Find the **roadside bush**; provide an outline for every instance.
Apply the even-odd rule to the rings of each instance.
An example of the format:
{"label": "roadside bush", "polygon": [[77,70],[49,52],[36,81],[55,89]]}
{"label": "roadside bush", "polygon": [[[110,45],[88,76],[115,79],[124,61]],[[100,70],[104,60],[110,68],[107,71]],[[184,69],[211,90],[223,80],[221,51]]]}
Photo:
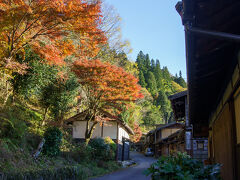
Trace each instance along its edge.
{"label": "roadside bush", "polygon": [[83,161],[88,162],[86,161],[91,161],[92,157],[93,149],[91,146],[86,146],[85,143],[81,143],[81,144],[74,145],[76,146],[72,148],[70,152],[67,152],[63,153],[64,156],[69,159],[73,159],[75,161],[79,163],[82,163]]}
{"label": "roadside bush", "polygon": [[43,147],[43,154],[47,155],[48,156],[55,156],[59,155],[60,151],[60,149],[62,138],[62,133],[58,128],[54,127],[49,127],[51,128],[47,128],[46,132],[44,134],[45,143]]}
{"label": "roadside bush", "polygon": [[107,160],[108,158],[108,153],[110,149],[110,146],[104,142],[104,139],[100,138],[94,138],[93,140],[92,138],[89,144],[92,149],[93,147],[92,156],[95,159]]}
{"label": "roadside bush", "polygon": [[99,138],[95,138],[90,141],[89,145],[92,149],[92,158],[106,161],[107,160],[114,160],[115,158],[117,146],[113,140],[109,137],[104,138],[106,139]]}
{"label": "roadside bush", "polygon": [[108,146],[109,144],[110,150],[109,148],[108,156],[109,160],[114,160],[115,158],[117,147],[116,143],[109,137],[105,137],[104,141]]}
{"label": "roadside bush", "polygon": [[177,156],[162,157],[155,163],[152,164],[145,172],[146,175],[151,175],[152,179],[155,180],[161,179],[162,180],[215,180],[219,180],[220,178],[220,165],[218,164],[214,165],[210,165],[204,166],[202,162],[193,159],[185,153],[177,153]]}

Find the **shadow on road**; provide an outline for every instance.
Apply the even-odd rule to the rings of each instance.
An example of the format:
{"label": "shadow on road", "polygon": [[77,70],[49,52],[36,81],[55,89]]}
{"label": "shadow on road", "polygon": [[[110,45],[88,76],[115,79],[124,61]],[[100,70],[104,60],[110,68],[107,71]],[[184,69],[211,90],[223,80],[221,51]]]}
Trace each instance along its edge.
{"label": "shadow on road", "polygon": [[149,167],[150,167],[151,164],[157,160],[151,157],[146,157],[142,154],[137,152],[130,152],[130,156],[135,162],[136,160],[137,165],[112,173],[101,177],[93,178],[90,180],[150,180],[150,177],[146,177],[143,173],[143,171]]}

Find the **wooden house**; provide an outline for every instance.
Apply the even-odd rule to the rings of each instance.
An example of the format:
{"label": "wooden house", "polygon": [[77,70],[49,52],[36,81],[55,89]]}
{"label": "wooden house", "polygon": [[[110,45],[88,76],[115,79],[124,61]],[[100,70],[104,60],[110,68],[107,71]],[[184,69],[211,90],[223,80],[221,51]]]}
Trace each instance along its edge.
{"label": "wooden house", "polygon": [[[133,130],[126,124],[118,118],[114,117],[107,113],[104,114],[105,121],[102,121],[101,126],[99,122],[95,128],[93,132],[92,138],[102,138],[109,137],[114,140],[114,141],[117,145],[117,155],[116,159],[119,160],[125,160],[129,159],[130,141],[130,135],[134,134]],[[81,113],[77,114],[66,121],[68,125],[72,124],[72,136],[74,140],[79,142],[83,142],[85,137],[86,123],[87,123],[86,118],[87,117],[84,111]],[[94,122],[90,122],[90,126],[92,123]]]}
{"label": "wooden house", "polygon": [[208,154],[209,158],[212,163],[222,163],[221,174],[223,179],[228,180],[240,179],[240,95],[240,25],[240,4],[239,0],[183,0],[175,6],[182,18],[182,22],[185,28],[187,73],[188,85],[189,120],[193,127],[193,137],[197,138],[205,136],[208,137],[209,143]]}
{"label": "wooden house", "polygon": [[[169,100],[171,101],[171,105],[173,110],[174,118],[177,122],[181,122],[184,123],[184,129],[182,132],[182,134],[179,139],[179,142],[184,142],[184,151],[185,151],[191,156],[195,159],[202,161],[206,160],[208,157],[208,141],[207,136],[203,136],[195,137],[192,136],[193,132],[192,124],[190,123],[188,115],[189,110],[188,109],[188,104],[187,91],[182,91],[184,92],[177,93],[171,96],[169,96]],[[181,152],[183,152],[182,149],[181,147]]]}
{"label": "wooden house", "polygon": [[151,149],[155,151],[155,143],[154,145],[155,139],[155,129],[150,131],[149,131],[146,136],[145,147],[153,148]]}
{"label": "wooden house", "polygon": [[154,132],[154,144],[155,156],[169,155],[174,151],[180,149],[180,148],[182,141],[178,140],[177,141],[172,141],[172,138],[169,138],[176,134],[177,139],[178,139],[178,135],[185,125],[181,123],[172,122],[174,123],[170,123],[155,129]]}
{"label": "wooden house", "polygon": [[147,134],[148,146],[154,150],[155,156],[160,156],[164,155],[164,156],[173,154],[177,152],[186,152],[195,159],[202,161],[206,160],[208,157],[208,140],[207,136],[202,136],[194,137],[192,136],[193,132],[192,124],[190,122],[188,116],[188,104],[187,91],[182,91],[184,92],[177,93],[169,97],[173,111],[174,118],[176,122],[171,123],[167,124],[163,124],[157,125],[157,128],[151,131]]}

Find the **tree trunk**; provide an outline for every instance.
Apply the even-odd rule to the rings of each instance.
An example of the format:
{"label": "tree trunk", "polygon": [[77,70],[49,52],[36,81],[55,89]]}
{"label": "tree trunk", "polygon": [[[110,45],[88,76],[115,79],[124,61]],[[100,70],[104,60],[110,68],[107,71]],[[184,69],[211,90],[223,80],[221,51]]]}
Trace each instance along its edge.
{"label": "tree trunk", "polygon": [[85,146],[87,146],[89,144],[90,138],[85,138]]}
{"label": "tree trunk", "polygon": [[64,123],[64,116],[62,112],[60,115],[60,120],[59,118],[60,123],[60,127],[63,127]]}
{"label": "tree trunk", "polygon": [[96,126],[98,122],[95,121],[89,130],[89,121],[87,121],[87,125],[88,129],[86,129],[85,138],[85,145],[87,146],[92,136],[93,132],[94,131]]}
{"label": "tree trunk", "polygon": [[48,110],[49,107],[46,107],[45,110],[43,119],[42,124],[43,127],[46,123],[46,118]]}
{"label": "tree trunk", "polygon": [[[3,106],[5,106],[7,102],[9,95],[9,93],[8,90],[9,92],[8,87],[9,89],[8,85],[8,81],[6,79],[6,95],[4,99]],[[5,76],[4,74],[4,78],[5,80]]]}
{"label": "tree trunk", "polygon": [[43,138],[39,144],[37,149],[32,155],[34,159],[37,159],[41,152],[44,144],[45,143],[45,139]]}

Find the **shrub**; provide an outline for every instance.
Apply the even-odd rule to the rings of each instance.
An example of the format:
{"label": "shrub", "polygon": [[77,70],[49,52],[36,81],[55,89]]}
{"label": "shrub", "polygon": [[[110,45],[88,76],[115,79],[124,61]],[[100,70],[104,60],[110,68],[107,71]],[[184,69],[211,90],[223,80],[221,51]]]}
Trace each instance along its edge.
{"label": "shrub", "polygon": [[106,156],[108,156],[108,152],[110,148],[109,145],[104,142],[104,139],[100,138],[94,138],[93,140],[92,138],[89,144],[91,148],[92,146],[93,150],[92,153],[92,157],[95,159],[100,159],[105,160],[109,157]]}
{"label": "shrub", "polygon": [[117,146],[114,142],[110,137],[106,137],[105,139],[99,138],[95,138],[91,140],[89,144],[92,149],[92,157],[95,159],[104,160],[104,161],[108,160],[112,160],[115,159],[115,154],[117,147]]}
{"label": "shrub", "polygon": [[115,158],[117,147],[116,143],[109,137],[105,137],[104,142],[109,145],[110,149],[109,148],[108,156],[109,160],[111,160],[115,159]]}
{"label": "shrub", "polygon": [[204,166],[202,162],[193,159],[185,153],[178,153],[176,156],[162,157],[155,163],[152,164],[150,168],[148,168],[145,172],[146,175],[151,175],[152,179],[155,180],[159,179],[164,180],[207,180],[209,179],[216,180],[220,179],[220,165],[218,164],[214,165],[210,165]]}
{"label": "shrub", "polygon": [[115,151],[117,150],[117,146],[115,142],[109,137],[105,137],[104,142],[109,145],[112,150]]}
{"label": "shrub", "polygon": [[47,128],[46,132],[44,134],[45,143],[43,147],[43,154],[47,155],[48,156],[55,156],[59,155],[60,151],[60,147],[62,139],[62,133],[58,128],[54,127],[49,127],[51,128]]}
{"label": "shrub", "polygon": [[15,144],[20,144],[25,135],[27,128],[26,124],[24,121],[24,116],[26,116],[26,114],[24,110],[17,107],[8,107],[4,109],[1,109],[0,112],[1,115],[0,120],[0,138],[6,138],[11,139],[11,141]]}
{"label": "shrub", "polygon": [[81,143],[81,144],[76,145],[76,147],[74,147],[70,153],[71,158],[75,160],[75,161],[79,163],[83,161],[90,161],[92,157],[93,149],[91,146],[86,146],[85,143]]}

